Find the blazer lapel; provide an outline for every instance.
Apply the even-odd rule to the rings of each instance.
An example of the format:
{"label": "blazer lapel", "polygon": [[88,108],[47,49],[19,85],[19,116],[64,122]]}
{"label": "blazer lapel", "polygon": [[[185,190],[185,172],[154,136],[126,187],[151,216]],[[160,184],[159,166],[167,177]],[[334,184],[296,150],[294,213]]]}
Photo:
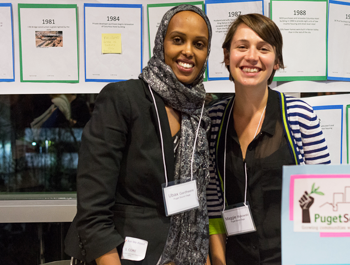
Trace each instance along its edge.
{"label": "blazer lapel", "polygon": [[[168,181],[173,181],[174,179],[175,164],[174,163],[174,150],[173,141],[169,124],[164,102],[162,98],[154,91],[152,91],[155,99],[161,125],[162,134],[163,138],[164,149],[165,159],[167,170]],[[147,84],[143,82],[146,96],[151,102],[150,112],[154,121],[154,125],[158,134],[159,141],[160,145],[161,143],[159,128],[157,114],[155,109],[155,105],[154,105],[152,96],[150,92]],[[164,179],[163,177],[162,183],[164,183]]]}

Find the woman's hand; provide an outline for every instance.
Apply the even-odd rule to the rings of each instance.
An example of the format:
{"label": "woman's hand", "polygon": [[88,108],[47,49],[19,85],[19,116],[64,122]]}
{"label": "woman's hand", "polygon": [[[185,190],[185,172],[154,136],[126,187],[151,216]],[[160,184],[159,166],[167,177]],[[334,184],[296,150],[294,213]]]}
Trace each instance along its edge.
{"label": "woman's hand", "polygon": [[117,252],[116,248],[98,258],[96,260],[97,265],[121,265],[121,264],[118,252]]}
{"label": "woman's hand", "polygon": [[226,263],[225,255],[226,249],[226,234],[217,234],[215,235],[211,235],[210,238],[210,246],[211,260],[213,265],[225,265]]}

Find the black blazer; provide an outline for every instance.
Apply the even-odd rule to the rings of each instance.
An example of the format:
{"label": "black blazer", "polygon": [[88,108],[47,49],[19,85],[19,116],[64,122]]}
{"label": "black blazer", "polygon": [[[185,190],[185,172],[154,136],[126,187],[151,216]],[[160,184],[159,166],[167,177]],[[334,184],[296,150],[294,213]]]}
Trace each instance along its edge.
{"label": "black blazer", "polygon": [[[130,80],[128,81],[108,84],[101,92],[97,98],[95,108],[91,118],[84,129],[79,156],[77,183],[77,196],[78,203],[77,214],[68,232],[65,242],[65,250],[68,255],[87,262],[92,261],[116,247],[120,256],[125,237],[129,236],[147,240],[148,246],[145,259],[140,262],[121,260],[122,264],[156,264],[159,259],[165,244],[170,224],[170,218],[165,216],[161,184],[165,182],[164,170],[157,117],[152,98],[147,84],[140,80]],[[164,103],[161,97],[154,92],[160,118],[163,137],[167,172],[169,181],[174,180],[174,159],[173,142]]]}

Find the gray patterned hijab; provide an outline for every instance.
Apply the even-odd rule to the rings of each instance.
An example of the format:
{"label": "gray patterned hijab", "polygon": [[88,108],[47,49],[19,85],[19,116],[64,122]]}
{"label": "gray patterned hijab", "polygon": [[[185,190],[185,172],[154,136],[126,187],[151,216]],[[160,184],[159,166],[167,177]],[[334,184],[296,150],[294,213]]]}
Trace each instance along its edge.
{"label": "gray patterned hijab", "polygon": [[[206,63],[193,83],[189,86],[182,84],[177,78],[169,65],[165,64],[164,55],[164,40],[170,20],[177,13],[183,11],[192,11],[200,15],[205,21],[208,27],[208,34],[209,38],[207,59],[209,54],[212,33],[210,23],[204,12],[200,9],[191,5],[179,5],[166,12],[161,22],[156,35],[153,55],[139,77],[148,83],[152,89],[160,95],[164,99],[165,104],[181,112],[181,135],[180,142],[175,155],[175,180],[190,180],[191,176],[191,160],[195,136],[201,112],[201,108],[205,98],[205,91],[203,83],[203,77],[206,67]],[[209,244],[208,219],[206,203],[206,187],[209,181],[209,172],[208,168],[209,164],[208,144],[206,134],[210,126],[210,119],[205,111],[202,118],[201,126],[198,133],[193,166],[193,175],[197,182],[197,190],[199,202],[199,208],[171,216],[171,222],[167,240],[162,254],[158,263],[162,265],[171,262],[180,265],[194,264],[198,265],[205,264],[208,252]]]}

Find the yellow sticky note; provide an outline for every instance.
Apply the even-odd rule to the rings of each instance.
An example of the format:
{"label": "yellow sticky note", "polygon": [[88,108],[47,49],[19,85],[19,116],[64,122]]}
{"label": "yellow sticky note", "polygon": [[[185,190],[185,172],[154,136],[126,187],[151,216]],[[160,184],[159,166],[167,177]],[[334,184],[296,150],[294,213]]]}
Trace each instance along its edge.
{"label": "yellow sticky note", "polygon": [[109,34],[105,33],[107,34],[102,34],[102,53],[105,54],[119,54],[122,52],[121,47],[121,34]]}

